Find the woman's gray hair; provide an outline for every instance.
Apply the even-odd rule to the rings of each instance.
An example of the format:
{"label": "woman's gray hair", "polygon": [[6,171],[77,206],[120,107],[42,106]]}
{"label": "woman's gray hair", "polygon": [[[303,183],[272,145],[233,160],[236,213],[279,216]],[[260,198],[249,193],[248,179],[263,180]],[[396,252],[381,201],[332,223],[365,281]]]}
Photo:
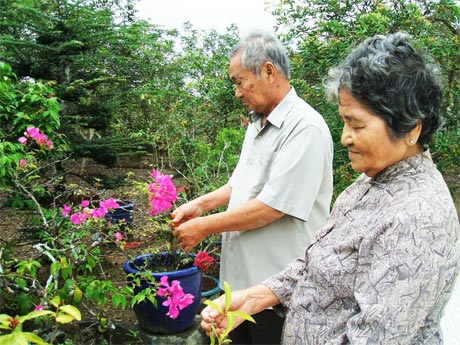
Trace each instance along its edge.
{"label": "woman's gray hair", "polygon": [[257,30],[251,32],[236,45],[231,54],[231,58],[241,53],[241,63],[243,68],[250,71],[260,77],[261,68],[264,63],[268,61],[274,64],[277,70],[281,72],[285,77],[290,78],[290,73],[289,56],[287,50],[278,39],[268,33]]}
{"label": "woman's gray hair", "polygon": [[440,106],[442,97],[443,81],[439,68],[425,52],[417,49],[411,44],[409,35],[400,32],[384,36],[379,35],[369,38],[353,50],[339,66],[331,69],[325,83],[326,94],[329,100],[340,103],[339,94],[341,90],[346,89],[351,93],[353,97],[367,107],[371,112],[385,121],[387,129],[393,139],[399,139],[412,130],[420,119],[422,125],[422,130],[417,143],[421,146],[430,143],[435,132],[441,124]]}

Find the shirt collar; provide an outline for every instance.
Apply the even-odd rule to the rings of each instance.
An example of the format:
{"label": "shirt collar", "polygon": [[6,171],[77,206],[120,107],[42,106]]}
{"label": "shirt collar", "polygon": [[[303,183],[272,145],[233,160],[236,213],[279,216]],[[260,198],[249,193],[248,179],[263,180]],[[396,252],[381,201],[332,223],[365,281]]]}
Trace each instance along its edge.
{"label": "shirt collar", "polygon": [[[290,90],[282,100],[273,110],[268,117],[267,120],[270,124],[278,128],[280,128],[285,119],[290,111],[294,103],[296,98],[298,97],[294,87],[291,86]],[[250,122],[255,122],[263,116],[261,114],[254,111],[252,111],[249,115]]]}
{"label": "shirt collar", "polygon": [[374,181],[378,183],[385,183],[394,179],[398,176],[403,175],[413,175],[413,174],[428,170],[432,165],[433,163],[429,150],[427,150],[414,156],[409,157],[390,166],[385,169],[374,177]]}

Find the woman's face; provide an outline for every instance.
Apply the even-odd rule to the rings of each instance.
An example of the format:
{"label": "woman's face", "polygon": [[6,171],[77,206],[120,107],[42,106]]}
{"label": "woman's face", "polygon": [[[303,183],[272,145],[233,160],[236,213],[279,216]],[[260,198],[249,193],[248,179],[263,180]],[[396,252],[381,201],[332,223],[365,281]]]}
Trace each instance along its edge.
{"label": "woman's face", "polygon": [[[364,173],[368,176],[373,177],[380,172],[389,166],[394,164],[421,151],[416,144],[409,144],[410,134],[405,138],[395,140],[391,138],[386,128],[385,123],[381,118],[375,115],[353,97],[350,92],[346,90],[342,90],[339,95],[339,113],[344,123],[342,135],[341,139],[341,143],[348,148],[348,154],[351,161],[352,167],[355,171]],[[413,137],[414,143],[416,143],[418,136]]]}

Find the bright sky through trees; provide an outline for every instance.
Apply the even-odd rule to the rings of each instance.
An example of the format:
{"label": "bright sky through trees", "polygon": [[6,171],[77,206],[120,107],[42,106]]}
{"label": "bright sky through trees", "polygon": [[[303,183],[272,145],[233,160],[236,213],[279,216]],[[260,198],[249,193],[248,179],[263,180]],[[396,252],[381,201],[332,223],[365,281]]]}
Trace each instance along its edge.
{"label": "bright sky through trees", "polygon": [[233,1],[222,0],[140,0],[137,6],[140,18],[147,20],[152,23],[164,26],[167,29],[173,28],[182,29],[183,23],[187,21],[191,22],[195,29],[204,30],[215,29],[223,33],[227,27],[234,23],[238,25],[241,34],[243,35],[253,28],[260,28],[267,31],[274,32],[275,18],[266,10],[271,2],[270,0],[231,0]]}

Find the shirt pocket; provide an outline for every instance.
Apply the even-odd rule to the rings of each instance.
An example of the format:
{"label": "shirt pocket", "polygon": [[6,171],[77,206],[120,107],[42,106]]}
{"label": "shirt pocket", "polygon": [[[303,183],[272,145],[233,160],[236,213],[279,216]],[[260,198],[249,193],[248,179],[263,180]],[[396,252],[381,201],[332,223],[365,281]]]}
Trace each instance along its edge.
{"label": "shirt pocket", "polygon": [[276,152],[272,151],[265,151],[248,157],[244,164],[244,172],[241,178],[241,186],[248,192],[251,197],[256,197],[260,193],[270,177],[271,166],[274,159],[276,159]]}

